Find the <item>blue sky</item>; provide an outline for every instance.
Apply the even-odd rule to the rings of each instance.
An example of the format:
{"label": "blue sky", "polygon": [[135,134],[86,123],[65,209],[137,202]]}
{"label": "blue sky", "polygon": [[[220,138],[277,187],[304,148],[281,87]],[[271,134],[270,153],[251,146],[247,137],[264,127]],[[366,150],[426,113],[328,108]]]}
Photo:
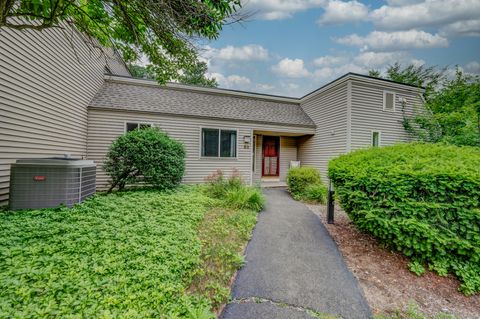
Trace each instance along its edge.
{"label": "blue sky", "polygon": [[453,67],[458,64],[465,72],[480,74],[480,0],[397,0],[375,1],[307,0],[244,0],[244,12],[255,13],[247,22],[225,26],[218,40],[202,44],[201,56],[208,62],[210,76],[217,78],[220,87],[291,96],[301,96],[348,72],[366,73],[370,68],[385,70],[386,66],[398,61],[406,65],[410,63]]}

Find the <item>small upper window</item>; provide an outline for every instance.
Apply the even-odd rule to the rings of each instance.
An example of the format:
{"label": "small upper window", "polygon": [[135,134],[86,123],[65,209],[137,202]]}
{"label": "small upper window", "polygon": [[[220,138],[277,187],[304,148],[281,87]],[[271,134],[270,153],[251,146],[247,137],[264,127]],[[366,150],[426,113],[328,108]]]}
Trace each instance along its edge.
{"label": "small upper window", "polygon": [[379,147],[380,145],[380,132],[376,131],[373,131],[372,134],[372,146],[375,147]]}
{"label": "small upper window", "polygon": [[383,110],[388,111],[395,111],[395,94],[394,92],[390,92],[384,91],[383,98]]}
{"label": "small upper window", "polygon": [[127,121],[125,129],[127,133],[128,132],[138,129],[142,129],[150,127],[152,127],[152,125],[147,123],[136,123],[128,122]]}
{"label": "small upper window", "polygon": [[205,157],[236,157],[237,139],[237,131],[233,130],[214,129],[208,128],[202,128],[201,155]]}

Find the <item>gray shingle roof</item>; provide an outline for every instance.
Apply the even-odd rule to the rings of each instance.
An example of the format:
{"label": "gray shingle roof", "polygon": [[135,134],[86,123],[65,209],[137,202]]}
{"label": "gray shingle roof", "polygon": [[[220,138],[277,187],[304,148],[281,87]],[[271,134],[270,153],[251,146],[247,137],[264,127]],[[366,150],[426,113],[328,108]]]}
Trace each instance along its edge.
{"label": "gray shingle roof", "polygon": [[231,96],[224,94],[214,94],[206,92],[199,92],[154,86],[139,85],[134,83],[123,83],[106,81],[90,103],[90,107],[97,107],[124,110],[144,111],[180,115],[217,118],[278,124],[300,126],[314,127],[315,125],[298,104],[272,101],[246,97]]}

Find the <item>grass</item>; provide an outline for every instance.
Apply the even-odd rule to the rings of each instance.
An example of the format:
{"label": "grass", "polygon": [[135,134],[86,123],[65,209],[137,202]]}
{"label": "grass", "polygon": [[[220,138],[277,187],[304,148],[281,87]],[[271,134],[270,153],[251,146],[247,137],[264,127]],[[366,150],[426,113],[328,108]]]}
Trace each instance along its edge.
{"label": "grass", "polygon": [[230,295],[229,287],[232,277],[235,273],[244,263],[244,257],[237,252],[243,251],[246,243],[250,237],[252,229],[256,221],[256,212],[249,210],[236,210],[220,208],[215,208],[208,211],[199,228],[199,237],[202,243],[201,264],[193,279],[190,289],[193,292],[201,294],[211,300],[213,309],[217,310],[221,305],[227,302]]}
{"label": "grass", "polygon": [[221,200],[212,198],[200,187],[181,187],[175,191],[167,192],[141,190],[97,196],[71,209],[64,208],[0,213],[0,318],[117,318],[214,318],[214,309],[228,298],[230,276],[242,265],[242,253],[256,220],[256,212],[252,210],[231,209]]}

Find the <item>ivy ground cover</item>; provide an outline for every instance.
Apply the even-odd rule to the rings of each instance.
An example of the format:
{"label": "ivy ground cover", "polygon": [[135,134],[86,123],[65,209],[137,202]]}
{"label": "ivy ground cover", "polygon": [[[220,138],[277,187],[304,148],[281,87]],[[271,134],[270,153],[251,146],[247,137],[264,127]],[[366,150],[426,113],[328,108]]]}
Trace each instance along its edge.
{"label": "ivy ground cover", "polygon": [[[0,318],[214,318],[213,309],[228,296],[228,282],[230,277],[241,264],[241,251],[249,237],[256,220],[256,212],[251,210],[234,210],[224,207],[220,200],[209,197],[200,187],[182,187],[176,191],[162,192],[145,190],[124,192],[97,196],[71,209],[64,208],[13,212],[0,212]],[[216,233],[201,228],[212,225],[221,229],[223,234],[231,234],[236,242],[217,240]],[[210,267],[215,267],[217,274],[212,277]]]}

